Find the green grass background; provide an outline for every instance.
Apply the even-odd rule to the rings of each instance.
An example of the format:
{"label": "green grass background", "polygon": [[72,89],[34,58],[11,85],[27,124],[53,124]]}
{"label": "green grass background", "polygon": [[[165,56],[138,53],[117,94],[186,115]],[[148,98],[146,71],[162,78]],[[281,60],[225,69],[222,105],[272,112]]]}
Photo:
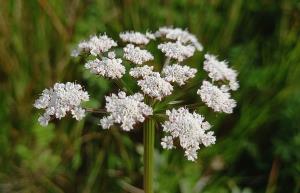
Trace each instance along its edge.
{"label": "green grass background", "polygon": [[[110,36],[117,38],[119,32],[126,30],[155,30],[160,26],[171,25],[188,29],[200,39],[206,50],[228,60],[233,67],[239,71],[240,90],[233,95],[238,100],[238,106],[232,115],[213,115],[212,120],[217,137],[217,145],[201,149],[197,163],[186,161],[181,150],[169,151],[161,151],[157,134],[155,157],[155,188],[157,193],[262,193],[296,193],[300,192],[300,0],[294,0],[166,0],[154,0],[148,1],[127,0],[0,0],[0,171],[0,192],[42,193],[46,192],[57,193],[117,193],[121,192],[139,193],[142,186],[142,130],[136,130],[128,134],[116,129],[104,132],[97,124],[100,117],[88,116],[85,121],[77,122],[68,118],[57,121],[45,128],[40,127],[37,122],[39,112],[31,106],[41,91],[59,81],[76,81],[85,85],[93,99],[88,105],[95,107],[103,106],[103,97],[114,86],[109,82],[91,75],[85,71],[79,61],[70,58],[70,50],[81,40],[93,34],[106,32]],[[198,56],[190,61],[192,65],[201,67],[203,56]]]}

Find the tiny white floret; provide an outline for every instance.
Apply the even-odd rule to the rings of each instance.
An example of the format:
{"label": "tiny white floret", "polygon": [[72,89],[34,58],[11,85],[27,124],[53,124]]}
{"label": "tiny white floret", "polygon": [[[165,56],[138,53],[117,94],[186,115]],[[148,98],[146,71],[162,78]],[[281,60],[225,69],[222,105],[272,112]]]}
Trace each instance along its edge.
{"label": "tiny white floret", "polygon": [[173,137],[171,136],[166,136],[162,138],[161,141],[161,146],[165,149],[173,149],[174,148],[173,141]]}

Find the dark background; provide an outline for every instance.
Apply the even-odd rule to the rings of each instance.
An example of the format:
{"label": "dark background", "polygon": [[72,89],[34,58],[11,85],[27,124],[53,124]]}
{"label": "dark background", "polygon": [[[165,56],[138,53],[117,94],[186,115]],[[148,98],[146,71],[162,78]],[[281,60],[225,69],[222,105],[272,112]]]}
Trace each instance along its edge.
{"label": "dark background", "polygon": [[[0,0],[0,184],[0,192],[39,192],[52,192],[117,193],[121,192],[136,193],[141,192],[134,187],[142,188],[142,132],[138,130],[127,134],[115,128],[106,133],[97,124],[100,117],[96,115],[90,115],[83,121],[79,122],[66,118],[61,121],[55,121],[44,129],[38,125],[37,118],[41,112],[33,109],[32,104],[42,90],[60,81],[76,81],[85,85],[93,99],[88,105],[96,107],[103,106],[103,98],[113,85],[88,73],[80,62],[70,57],[70,51],[81,40],[93,34],[106,32],[110,36],[116,39],[119,32],[126,30],[153,31],[164,25],[186,28],[197,36],[204,46],[206,52],[217,54],[222,60],[226,58],[239,73],[240,89],[233,96],[238,102],[238,106],[232,115],[215,114],[212,120],[217,137],[217,145],[201,149],[197,163],[190,162],[185,159],[181,150],[166,151],[161,149],[157,135],[155,158],[155,187],[157,193],[247,193],[274,192],[293,193],[300,193],[300,32],[300,0],[253,0],[249,1],[237,0],[164,0],[158,1],[118,0]],[[197,56],[190,63],[201,67],[203,56]]]}

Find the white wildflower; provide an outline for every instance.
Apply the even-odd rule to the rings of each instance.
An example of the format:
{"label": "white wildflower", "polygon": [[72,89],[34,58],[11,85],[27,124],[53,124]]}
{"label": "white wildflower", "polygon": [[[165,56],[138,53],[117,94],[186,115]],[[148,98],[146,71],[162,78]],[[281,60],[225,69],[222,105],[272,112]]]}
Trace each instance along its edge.
{"label": "white wildflower", "polygon": [[60,119],[65,116],[69,111],[76,120],[81,120],[84,116],[85,110],[80,107],[80,104],[84,101],[88,101],[89,97],[88,93],[82,89],[81,85],[69,82],[65,84],[61,83],[56,83],[53,88],[45,89],[40,97],[35,101],[34,106],[39,109],[45,109],[45,113],[41,116],[40,116],[38,120],[42,126],[46,126],[52,117],[56,117],[56,118]]}
{"label": "white wildflower", "polygon": [[203,47],[196,37],[196,36],[190,33],[186,30],[183,30],[179,28],[162,27],[155,33],[156,37],[164,37],[171,40],[179,41],[184,44],[190,44],[194,46],[198,51],[202,51],[203,49]]}
{"label": "white wildflower", "polygon": [[236,101],[230,98],[230,93],[223,90],[222,90],[216,86],[207,81],[203,81],[201,88],[197,91],[197,94],[200,95],[200,96],[202,100],[206,105],[214,110],[214,111],[219,112],[232,113],[233,111],[233,109],[236,105]]}
{"label": "white wildflower", "polygon": [[173,137],[171,136],[166,136],[162,138],[161,141],[161,146],[165,149],[173,149],[174,148],[173,141]]}
{"label": "white wildflower", "polygon": [[237,72],[234,70],[228,67],[228,65],[226,61],[218,61],[217,57],[213,55],[207,54],[205,54],[204,69],[204,70],[208,72],[209,77],[214,81],[224,80],[229,82],[229,85],[223,86],[224,91],[225,90],[229,90],[229,89],[233,90],[237,90],[239,86],[238,82],[237,81]]}
{"label": "white wildflower", "polygon": [[[100,124],[103,129],[109,129],[115,125],[126,131],[132,130],[154,113],[152,107],[158,111],[162,109],[164,105],[159,108],[156,104],[155,100],[167,100],[174,90],[173,85],[181,86],[186,84],[188,81],[196,76],[197,69],[182,64],[182,61],[188,59],[194,55],[196,51],[202,51],[203,47],[195,35],[184,29],[169,27],[161,27],[154,33],[148,31],[144,33],[132,31],[123,32],[119,34],[120,39],[127,44],[118,48],[116,42],[106,35],[93,36],[79,43],[76,48],[72,51],[71,55],[75,57],[81,55],[86,56],[83,60],[87,60],[84,65],[91,73],[111,79],[120,79],[126,74],[126,70],[123,60],[129,63],[136,64],[129,71],[129,75],[135,79],[139,88],[139,92],[128,96],[122,91],[105,97],[106,102],[105,107],[107,114],[100,119]],[[184,155],[189,160],[196,161],[200,147],[206,147],[215,143],[216,138],[210,124],[205,120],[203,116],[195,112],[191,112],[185,107],[166,111],[167,120],[162,123],[164,134],[161,140],[161,146],[165,149],[172,149],[176,146],[181,146],[184,150]],[[216,112],[232,113],[237,102],[231,98],[230,91],[238,89],[237,72],[233,69],[229,67],[227,61],[219,61],[215,55],[205,54],[205,59],[203,67],[208,74],[209,81],[204,80],[197,93],[205,104]],[[79,84],[67,82],[66,84],[60,83],[56,83],[53,88],[45,89],[41,95],[35,102],[34,107],[44,110],[43,114],[38,118],[38,122],[43,126],[48,125],[49,121],[56,118],[60,119],[70,114],[75,120],[81,120],[85,115],[85,109],[81,106],[82,102],[89,100],[89,95]],[[151,52],[143,48],[149,44],[151,40],[161,40],[156,47],[166,59],[160,72],[155,72],[156,66],[151,65],[154,61],[154,57]],[[176,105],[183,104],[184,100],[179,98],[175,100],[167,102],[166,105]],[[144,103],[144,97],[150,98],[154,100],[152,105]],[[121,86],[128,87],[127,82],[123,81]],[[119,51],[121,51],[122,56],[120,57]],[[95,112],[103,112],[100,110]],[[130,78],[126,76],[125,79]]]}
{"label": "white wildflower", "polygon": [[144,45],[148,44],[150,40],[149,39],[147,36],[148,35],[145,35],[139,32],[121,32],[123,33],[119,33],[121,34],[119,35],[123,42],[131,43],[140,45],[140,44]]}
{"label": "white wildflower", "polygon": [[48,121],[49,122],[51,118],[50,115],[46,114],[43,115],[38,118],[38,121],[42,127],[43,125],[44,127],[48,125]]}
{"label": "white wildflower", "polygon": [[114,51],[110,51],[110,53],[109,51],[107,55],[108,57],[108,58],[112,59],[116,57],[116,55]]}
{"label": "white wildflower", "polygon": [[178,41],[176,42],[171,42],[163,43],[158,45],[158,49],[160,49],[166,56],[177,60],[180,62],[187,58],[188,58],[194,55],[195,48],[193,46],[189,45],[184,45]]}
{"label": "white wildflower", "polygon": [[134,125],[139,122],[144,122],[146,116],[152,115],[153,111],[151,107],[142,102],[144,98],[142,94],[138,93],[135,94],[130,96],[126,96],[126,93],[121,91],[117,94],[119,95],[113,94],[111,95],[113,96],[107,96],[106,99],[106,109],[109,114],[110,112],[110,115],[101,119],[100,122],[101,126],[105,129],[107,129],[113,125],[114,123],[121,124],[121,128],[126,131],[128,131],[132,130]]}
{"label": "white wildflower", "polygon": [[75,108],[71,110],[71,114],[73,115],[73,119],[74,118],[77,120],[81,120],[85,115],[85,110],[81,108],[75,107],[77,108]]}
{"label": "white wildflower", "polygon": [[129,73],[132,77],[137,78],[143,78],[152,74],[153,74],[153,66],[143,65],[145,66],[131,68]]}
{"label": "white wildflower", "polygon": [[71,55],[74,57],[76,57],[82,53],[82,52],[89,53],[92,55],[96,56],[108,51],[113,47],[117,46],[117,44],[114,40],[110,38],[106,35],[101,35],[99,36],[92,36],[89,40],[80,42],[75,50],[73,50]]}
{"label": "white wildflower", "polygon": [[203,47],[201,43],[200,43],[195,35],[191,35],[190,38],[190,40],[193,46],[199,51],[203,51]]}
{"label": "white wildflower", "polygon": [[171,94],[173,90],[173,88],[171,84],[162,78],[161,78],[159,73],[155,72],[148,76],[145,76],[142,80],[138,80],[138,84],[143,92],[148,95],[159,100],[163,99],[162,98]]}
{"label": "white wildflower", "polygon": [[199,148],[201,147],[197,148],[189,148],[185,150],[185,156],[186,156],[188,160],[193,161],[195,161],[196,160],[198,156],[197,155],[197,150],[201,149]]}
{"label": "white wildflower", "polygon": [[206,147],[212,145],[210,144],[214,144],[216,139],[214,135],[214,132],[212,131],[210,131],[205,134],[207,135],[204,135],[201,139],[202,144]]}
{"label": "white wildflower", "polygon": [[155,34],[150,32],[146,32],[146,37],[151,40],[155,40],[156,39]]}
{"label": "white wildflower", "polygon": [[129,44],[125,47],[123,48],[124,52],[124,58],[136,64],[143,64],[143,63],[154,59],[154,58],[151,53],[146,50],[141,49],[138,47],[133,46],[135,45]]}
{"label": "white wildflower", "polygon": [[109,58],[103,57],[102,60],[97,59],[89,61],[85,64],[85,68],[89,69],[92,73],[113,79],[121,78],[125,73],[125,67],[121,64],[122,62],[122,60],[118,58]]}
{"label": "white wildflower", "polygon": [[194,161],[197,157],[197,150],[200,149],[200,145],[208,146],[215,143],[216,139],[212,131],[205,132],[211,128],[210,124],[206,121],[204,121],[204,117],[196,113],[191,113],[185,108],[182,107],[178,109],[167,110],[166,115],[168,116],[168,120],[164,122],[162,126],[164,131],[170,136],[163,138],[162,143],[163,148],[170,149],[172,144],[170,141],[176,138],[180,139],[179,140],[180,145],[185,151],[185,155],[188,160]]}
{"label": "white wildflower", "polygon": [[195,68],[191,68],[185,65],[183,66],[176,64],[172,64],[174,65],[171,65],[164,67],[162,71],[163,77],[166,81],[171,82],[175,82],[179,84],[180,85],[184,85],[187,80],[194,77],[197,71]]}

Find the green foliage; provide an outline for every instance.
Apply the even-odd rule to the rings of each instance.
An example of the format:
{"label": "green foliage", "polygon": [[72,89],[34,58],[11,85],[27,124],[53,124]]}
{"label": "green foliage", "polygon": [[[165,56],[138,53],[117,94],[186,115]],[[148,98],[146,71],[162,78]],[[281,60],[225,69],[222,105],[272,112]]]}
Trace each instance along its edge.
{"label": "green foliage", "polygon": [[[299,1],[293,0],[264,1],[259,0],[247,1],[238,0],[226,1],[217,0],[207,1],[185,0],[144,1],[132,0],[119,1],[113,0],[91,0],[87,1],[71,0],[0,0],[0,166],[0,192],[82,192],[86,193],[101,192],[138,192],[135,187],[142,187],[142,131],[137,129],[131,133],[124,133],[115,128],[108,132],[100,129],[97,115],[88,116],[85,121],[77,122],[67,119],[56,121],[44,129],[37,124],[38,112],[31,107],[43,88],[52,86],[57,81],[78,81],[87,87],[93,99],[87,105],[94,108],[103,106],[103,98],[111,89],[115,89],[114,85],[85,71],[79,61],[70,58],[70,50],[80,40],[92,34],[105,32],[116,39],[120,31],[132,29],[141,31],[154,30],[163,25],[170,25],[187,28],[198,36],[207,52],[218,54],[222,59],[226,58],[232,66],[240,72],[239,78],[241,87],[234,97],[238,99],[238,106],[233,115],[211,115],[206,118],[213,123],[217,138],[217,145],[201,150],[198,162],[194,163],[186,161],[181,150],[162,151],[159,145],[160,131],[157,135],[155,158],[155,184],[156,192],[205,193],[300,192],[300,52],[300,6]],[[199,54],[188,62],[193,66],[202,69],[203,54]]]}

